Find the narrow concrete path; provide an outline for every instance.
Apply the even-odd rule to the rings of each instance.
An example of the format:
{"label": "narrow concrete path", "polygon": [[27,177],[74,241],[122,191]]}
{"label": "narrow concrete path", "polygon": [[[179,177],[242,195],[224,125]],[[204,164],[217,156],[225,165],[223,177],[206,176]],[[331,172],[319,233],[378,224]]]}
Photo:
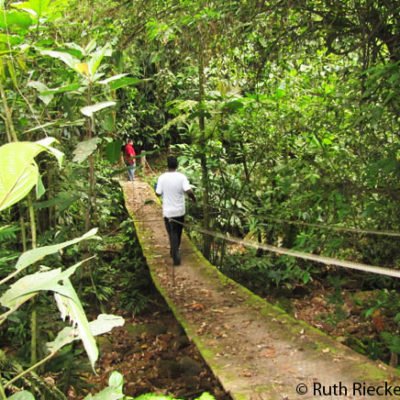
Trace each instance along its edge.
{"label": "narrow concrete path", "polygon": [[164,297],[191,340],[196,344],[205,360],[233,399],[269,400],[320,399],[400,399],[400,376],[397,371],[383,364],[375,363],[351,350],[301,321],[296,320],[223,275],[213,266],[205,260],[185,235],[182,244],[182,266],[173,268],[169,253],[168,239],[165,230],[159,202],[150,186],[140,181],[130,182],[121,182],[127,208],[134,222],[139,240],[156,286]]}

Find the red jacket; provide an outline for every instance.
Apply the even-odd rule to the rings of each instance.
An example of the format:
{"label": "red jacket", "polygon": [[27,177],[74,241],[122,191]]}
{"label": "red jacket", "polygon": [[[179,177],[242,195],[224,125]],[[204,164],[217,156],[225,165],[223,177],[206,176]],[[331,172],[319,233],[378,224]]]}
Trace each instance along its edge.
{"label": "red jacket", "polygon": [[132,144],[129,143],[125,145],[124,154],[124,159],[126,164],[131,165],[135,165],[136,163],[136,159],[134,158],[136,155],[134,148]]}

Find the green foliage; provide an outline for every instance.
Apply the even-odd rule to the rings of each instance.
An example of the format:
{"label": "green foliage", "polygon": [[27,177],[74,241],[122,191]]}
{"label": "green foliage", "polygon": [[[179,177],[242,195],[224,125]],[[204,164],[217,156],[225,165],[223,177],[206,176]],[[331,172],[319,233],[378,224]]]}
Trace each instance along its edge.
{"label": "green foliage", "polygon": [[[106,302],[119,292],[125,306],[136,311],[145,305],[146,281],[140,256],[131,246],[129,224],[118,221],[124,213],[112,213],[119,203],[109,179],[114,171],[100,159],[105,154],[110,163],[118,162],[122,138],[132,137],[139,150],[171,150],[180,156],[181,166],[207,203],[190,208],[194,220],[207,218],[211,229],[284,247],[395,268],[400,267],[400,251],[394,239],[289,224],[283,221],[400,231],[400,215],[398,211],[400,167],[400,143],[397,131],[399,110],[399,34],[395,24],[399,6],[393,0],[368,7],[362,2],[309,2],[306,8],[301,2],[214,2],[205,7],[202,2],[181,1],[179,7],[157,0],[142,2],[68,2],[64,0],[30,0],[17,3],[2,2],[0,17],[0,122],[3,142],[23,140],[0,147],[0,224],[11,228],[0,228],[0,266],[3,277],[14,272],[13,259],[20,254],[22,241],[27,246],[34,241],[31,230],[38,233],[39,253],[58,243],[68,243],[91,229],[89,225],[99,226],[105,242],[86,245],[85,250],[102,252],[105,258],[93,272],[88,266],[79,278],[84,300]],[[277,287],[290,290],[326,276],[329,271],[307,262],[250,251],[241,254],[217,240],[209,257],[236,278],[248,281],[252,288],[262,291]],[[382,307],[398,324],[400,302],[391,294],[384,294],[373,304],[365,305],[367,318]],[[56,164],[47,153],[61,156],[48,145],[38,145],[37,139],[43,136],[57,138],[67,156],[63,173],[55,175]],[[79,263],[81,251],[75,246],[56,248],[56,253],[65,248],[63,257],[53,255],[51,262],[55,269]],[[374,276],[357,275],[358,288],[398,288],[398,282]],[[38,199],[32,205],[37,228],[26,223],[30,216],[23,199],[36,186]],[[17,322],[12,328],[22,341],[26,324],[22,310],[10,315]],[[346,285],[345,273],[342,281],[327,279],[335,289],[333,301],[340,305],[340,287]],[[120,283],[114,281],[121,262],[128,270]],[[205,239],[198,234],[191,234],[202,243]],[[115,238],[108,231],[119,230]],[[364,352],[373,345],[364,343]],[[35,279],[50,271],[40,271]]]}
{"label": "green foliage", "polygon": [[107,101],[109,102],[103,102],[88,106],[81,108],[81,113],[88,117],[93,117],[93,115],[94,113],[109,107],[115,106],[116,103],[112,101]]}
{"label": "green foliage", "polygon": [[97,148],[100,141],[100,139],[98,138],[93,138],[88,140],[79,142],[75,150],[74,151],[74,156],[73,161],[79,163],[83,162],[84,161],[91,155],[95,152]]}
{"label": "green foliage", "polygon": [[[90,394],[84,398],[87,400],[116,400],[120,399],[143,400],[180,400],[173,397],[169,396],[153,394],[145,394],[134,398],[123,395],[123,382],[124,384],[123,376],[119,372],[115,371],[110,374],[108,383],[108,387],[104,389],[100,392],[95,395]],[[215,400],[215,398],[208,393],[204,393],[195,400]]]}
{"label": "green foliage", "polygon": [[[115,182],[107,179],[103,181],[100,191],[102,199],[100,203],[102,218],[99,223],[104,232],[110,231],[110,223],[115,224],[114,228],[116,232],[112,235],[105,236],[102,242],[99,242],[96,250],[101,256],[101,260],[93,272],[93,278],[96,283],[96,293],[92,293],[98,298],[100,302],[107,302],[113,299],[118,299],[119,307],[127,313],[137,313],[146,308],[152,288],[151,279],[137,240],[133,225],[123,205],[123,199],[120,190],[116,190]],[[99,295],[105,297],[99,299]]]}
{"label": "green foliage", "polygon": [[40,152],[47,151],[56,156],[61,165],[63,154],[56,149],[49,146],[56,140],[53,138],[47,138],[35,143],[29,143],[25,142],[19,143],[10,143],[0,147],[0,211],[9,207],[24,198],[34,186],[38,183],[39,177],[38,167],[34,159]]}
{"label": "green foliage", "polygon": [[6,241],[8,240],[15,239],[16,237],[15,233],[18,231],[18,227],[17,226],[7,225],[8,226],[4,226],[0,227],[0,242]]}
{"label": "green foliage", "polygon": [[[60,349],[74,340],[78,339],[82,340],[93,369],[98,356],[98,350],[93,336],[107,332],[115,326],[121,326],[124,322],[122,318],[104,315],[100,315],[98,319],[89,324],[80,301],[71,283],[69,278],[82,263],[81,261],[63,272],[61,268],[36,272],[22,277],[0,296],[0,304],[10,310],[0,316],[0,322],[4,322],[8,315],[14,312],[24,303],[40,292],[53,291],[63,320],[67,317],[74,324],[74,328],[67,327],[60,332],[54,342],[47,344],[50,351],[49,357],[57,353]],[[6,208],[23,198],[29,191],[38,178],[38,169],[33,159],[37,154],[45,149],[49,150],[61,160],[61,153],[48,145],[54,140],[50,139],[35,143],[13,143],[12,149],[18,154],[24,155],[29,165],[34,165],[35,169],[30,171],[35,175],[35,180],[21,179],[20,176],[26,173],[26,165],[21,173],[18,165],[14,165],[10,153],[11,144],[2,148],[4,156],[2,160],[4,169],[10,172],[11,177],[8,181],[4,176],[1,196],[5,199],[2,206]],[[64,243],[34,249],[21,255],[15,267],[16,272],[3,279],[2,284],[15,275],[43,258],[64,248],[86,239],[93,238],[97,230],[94,229],[81,237]],[[13,181],[19,182],[17,186]]]}
{"label": "green foliage", "polygon": [[400,354],[400,338],[397,334],[393,334],[388,332],[382,332],[381,335],[382,338],[387,347],[391,352],[396,354]]}
{"label": "green foliage", "polygon": [[108,383],[108,387],[95,395],[90,394],[84,398],[86,400],[117,400],[126,398],[123,393],[123,376],[115,371],[110,375]]}
{"label": "green foliage", "polygon": [[10,31],[19,33],[23,32],[31,26],[33,22],[29,15],[26,14],[26,13],[13,10],[9,11],[2,11],[0,15],[0,28],[6,29],[10,29]]}
{"label": "green foliage", "polygon": [[97,229],[95,228],[78,238],[65,242],[48,246],[46,246],[30,250],[22,254],[19,258],[15,266],[16,270],[20,271],[37,262],[42,259],[48,255],[58,252],[66,247],[73,245],[80,242],[84,240],[93,239],[99,240],[100,238],[96,236]]}
{"label": "green foliage", "polygon": [[120,159],[121,155],[121,149],[123,145],[123,141],[119,140],[115,140],[107,144],[106,149],[106,156],[108,161],[113,164],[117,162]]}
{"label": "green foliage", "polygon": [[250,289],[259,293],[268,294],[272,288],[283,288],[292,289],[298,285],[303,285],[309,283],[311,272],[309,266],[302,265],[291,258],[285,256],[281,257],[277,257],[266,254],[259,256],[250,253],[246,253],[242,255],[236,254],[229,255],[224,258],[224,263],[220,266],[221,271],[234,279],[246,283]]}
{"label": "green foliage", "polygon": [[18,392],[7,398],[10,400],[35,400],[33,395],[29,392],[24,390],[25,391]]}
{"label": "green foliage", "polygon": [[[180,400],[174,398],[170,396],[151,394],[145,394],[135,398],[135,400]],[[208,393],[204,393],[199,397],[194,400],[216,400],[213,396]]]}

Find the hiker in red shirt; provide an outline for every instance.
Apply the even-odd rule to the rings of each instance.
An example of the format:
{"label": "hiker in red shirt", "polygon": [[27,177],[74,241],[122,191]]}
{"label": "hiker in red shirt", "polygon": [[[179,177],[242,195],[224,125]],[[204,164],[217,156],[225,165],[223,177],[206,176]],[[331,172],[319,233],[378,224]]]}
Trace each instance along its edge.
{"label": "hiker in red shirt", "polygon": [[136,154],[135,150],[133,146],[133,140],[131,139],[130,138],[124,148],[124,160],[127,167],[128,175],[128,179],[129,181],[133,181],[134,179],[136,163]]}

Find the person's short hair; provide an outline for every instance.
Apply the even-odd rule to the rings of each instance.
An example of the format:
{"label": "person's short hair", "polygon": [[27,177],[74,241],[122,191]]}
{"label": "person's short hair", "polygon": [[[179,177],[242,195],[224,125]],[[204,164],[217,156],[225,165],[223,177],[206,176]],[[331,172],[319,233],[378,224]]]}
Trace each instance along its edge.
{"label": "person's short hair", "polygon": [[167,159],[167,163],[168,169],[177,169],[178,165],[178,161],[177,158],[173,156],[169,156]]}
{"label": "person's short hair", "polygon": [[127,143],[133,143],[133,139],[129,138],[127,141]]}

